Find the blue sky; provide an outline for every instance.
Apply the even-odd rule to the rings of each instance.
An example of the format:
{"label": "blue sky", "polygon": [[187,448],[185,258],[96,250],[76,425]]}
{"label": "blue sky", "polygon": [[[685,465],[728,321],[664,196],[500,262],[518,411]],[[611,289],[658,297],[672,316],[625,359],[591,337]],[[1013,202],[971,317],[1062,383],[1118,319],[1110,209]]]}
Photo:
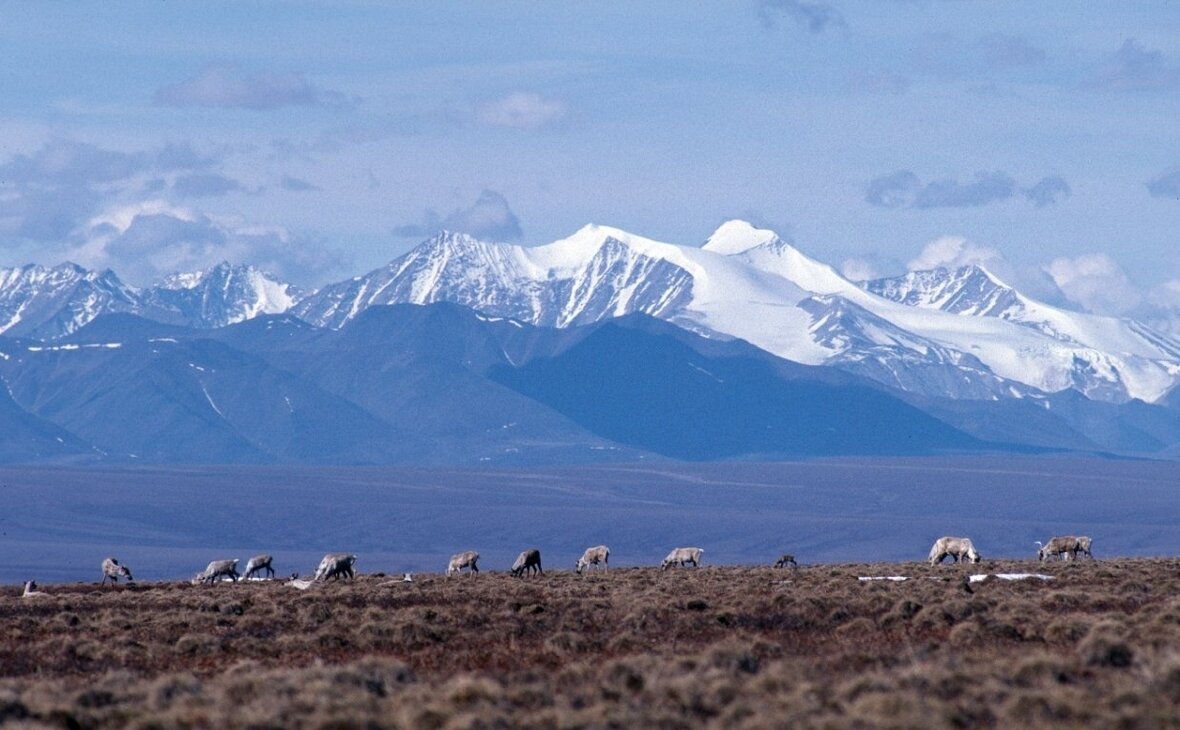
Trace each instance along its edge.
{"label": "blue sky", "polygon": [[68,261],[114,269],[134,284],[224,260],[258,263],[306,287],[382,265],[443,225],[496,241],[547,243],[593,221],[676,243],[699,244],[722,220],[740,216],[774,228],[808,254],[857,276],[894,274],[918,266],[980,261],[1036,296],[1096,312],[1137,315],[1172,328],[1180,296],[1180,8],[1166,2],[1066,4],[1014,2],[749,0],[740,2],[456,3],[0,3],[0,265]]}

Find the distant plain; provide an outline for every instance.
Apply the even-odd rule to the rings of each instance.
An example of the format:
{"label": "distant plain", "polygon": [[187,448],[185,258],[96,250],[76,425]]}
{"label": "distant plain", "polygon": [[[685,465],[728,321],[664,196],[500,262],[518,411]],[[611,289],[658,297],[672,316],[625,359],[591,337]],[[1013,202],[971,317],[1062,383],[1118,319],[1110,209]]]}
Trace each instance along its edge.
{"label": "distant plain", "polygon": [[452,552],[478,549],[483,570],[504,571],[521,549],[538,547],[548,568],[570,568],[584,547],[604,543],[612,548],[612,566],[656,565],[672,546],[691,545],[705,548],[704,564],[767,564],[782,552],[793,552],[802,563],[922,560],[938,535],[970,535],[986,558],[1032,559],[1036,541],[1057,534],[1090,534],[1096,557],[1180,555],[1180,465],[1172,462],[1036,456],[945,457],[941,458],[846,459],[769,463],[745,462],[684,463],[656,461],[627,464],[533,468],[269,467],[0,467],[0,554],[0,583],[97,581],[100,559],[111,554],[132,567],[137,580],[169,580],[191,576],[212,559],[272,552],[279,574],[311,573],[323,552],[345,550],[357,553],[360,573],[442,572]]}

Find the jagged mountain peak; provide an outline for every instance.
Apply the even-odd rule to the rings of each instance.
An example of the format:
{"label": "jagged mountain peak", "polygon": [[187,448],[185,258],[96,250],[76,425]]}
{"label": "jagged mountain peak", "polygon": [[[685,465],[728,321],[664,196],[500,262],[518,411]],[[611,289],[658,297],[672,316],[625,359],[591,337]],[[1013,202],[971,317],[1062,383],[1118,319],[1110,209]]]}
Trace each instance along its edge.
{"label": "jagged mountain peak", "polygon": [[463,233],[443,231],[380,268],[302,297],[292,288],[254,268],[222,262],[202,272],[179,274],[142,293],[122,285],[115,277],[66,268],[59,287],[29,286],[25,275],[17,288],[2,285],[15,274],[0,270],[0,330],[14,328],[12,334],[50,339],[68,334],[103,312],[124,311],[167,323],[209,328],[286,310],[318,327],[339,329],[373,305],[448,302],[472,308],[484,315],[549,327],[569,327],[642,312],[709,337],[738,338],[797,363],[855,369],[874,363],[865,374],[892,385],[934,397],[959,394],[965,379],[984,384],[962,397],[1000,396],[1009,381],[1050,393],[1069,388],[1107,400],[1158,399],[1180,380],[1180,344],[1135,323],[1059,309],[1024,297],[982,265],[930,270],[856,284],[773,233],[738,219],[724,222],[703,246],[683,246],[646,238],[615,227],[590,224],[555,242],[534,247],[486,242]]}
{"label": "jagged mountain peak", "polygon": [[260,314],[274,314],[284,312],[291,308],[300,296],[298,290],[253,266],[223,261],[204,270],[170,275],[159,285],[144,292],[144,305],[175,311],[181,321],[199,328],[219,327],[249,319]]}
{"label": "jagged mountain peak", "polygon": [[211,278],[224,278],[232,275],[237,270],[245,271],[253,268],[245,265],[236,266],[224,260],[207,268],[191,272],[177,272],[165,276],[157,286],[168,289],[191,289],[201,285],[205,281]]}
{"label": "jagged mountain peak", "polygon": [[672,260],[677,258],[678,246],[637,235],[619,228],[592,223],[584,226],[572,235],[549,244],[527,248],[528,257],[540,267],[569,271],[585,265],[606,245],[612,243],[641,255]]}
{"label": "jagged mountain peak", "polygon": [[1029,302],[1014,289],[1008,286],[982,265],[971,264],[959,267],[912,271],[900,276],[872,280],[861,283],[865,290],[904,305],[939,310],[960,315],[998,317],[1018,320],[1026,310]]}
{"label": "jagged mountain peak", "polygon": [[51,267],[35,264],[9,269],[0,269],[0,332],[18,336],[50,339],[70,334],[105,312],[134,311],[140,292],[125,284],[110,270],[91,271],[71,262],[65,262]]}

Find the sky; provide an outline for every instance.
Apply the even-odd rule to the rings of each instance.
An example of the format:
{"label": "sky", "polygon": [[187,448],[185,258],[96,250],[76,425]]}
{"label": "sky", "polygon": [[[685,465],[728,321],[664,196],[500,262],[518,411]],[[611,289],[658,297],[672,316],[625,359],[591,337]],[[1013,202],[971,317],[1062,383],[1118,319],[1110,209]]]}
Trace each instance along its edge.
{"label": "sky", "polygon": [[1175,2],[1044,3],[955,0],[743,0],[732,2],[251,2],[85,3],[0,1],[0,266],[71,261],[90,268],[112,268],[134,286],[222,261],[252,263],[308,288],[381,266],[444,227],[489,240],[535,245],[565,237],[589,222],[614,226],[657,240],[697,246],[726,219],[743,218],[773,229],[807,254],[860,279],[943,265],[980,263],[1033,297],[1097,313],[1135,317],[1180,334],[1180,5]]}

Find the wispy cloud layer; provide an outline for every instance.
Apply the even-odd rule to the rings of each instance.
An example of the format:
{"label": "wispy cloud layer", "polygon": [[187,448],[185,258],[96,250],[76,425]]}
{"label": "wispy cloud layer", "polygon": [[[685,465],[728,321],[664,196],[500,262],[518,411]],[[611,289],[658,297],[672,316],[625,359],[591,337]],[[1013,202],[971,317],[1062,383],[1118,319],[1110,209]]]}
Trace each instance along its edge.
{"label": "wispy cloud layer", "polygon": [[1148,49],[1134,38],[1128,38],[1121,46],[1111,59],[1098,70],[1085,84],[1088,88],[1102,91],[1123,92],[1159,92],[1180,89],[1180,66],[1170,63],[1159,50]]}
{"label": "wispy cloud layer", "polygon": [[346,106],[351,102],[347,96],[337,91],[321,89],[308,81],[302,74],[265,72],[250,74],[230,65],[212,65],[206,67],[195,77],[159,88],[154,95],[156,105],[179,107],[237,108],[258,111],[272,110],[288,106]]}
{"label": "wispy cloud layer", "polygon": [[759,18],[764,28],[771,29],[777,26],[780,19],[784,18],[814,33],[818,33],[831,28],[847,27],[844,16],[836,7],[828,3],[818,2],[807,2],[803,0],[761,0],[758,5]]}
{"label": "wispy cloud layer", "polygon": [[475,108],[475,119],[485,125],[529,130],[550,127],[560,124],[566,116],[567,108],[563,102],[547,98],[533,92],[518,91],[503,97],[481,103]]}
{"label": "wispy cloud layer", "polygon": [[1025,67],[1038,65],[1046,61],[1047,53],[1044,48],[1034,44],[1024,36],[1017,36],[1000,33],[992,33],[982,36],[974,45],[981,55],[984,62],[990,67]]}
{"label": "wispy cloud layer", "polygon": [[322,190],[319,187],[302,179],[288,175],[284,175],[281,180],[280,184],[282,189],[293,192],[313,192]]}
{"label": "wispy cloud layer", "polygon": [[1039,208],[1054,204],[1067,197],[1071,194],[1071,189],[1064,179],[1056,176],[1044,177],[1034,185],[1022,191],[1026,198]]}
{"label": "wispy cloud layer", "polygon": [[1001,171],[978,171],[968,183],[946,178],[923,183],[916,174],[907,169],[876,177],[866,186],[865,201],[875,206],[890,208],[914,208],[919,209],[977,207],[1007,200],[1019,193],[1038,207],[1050,205],[1070,195],[1070,187],[1061,177],[1045,177],[1030,187],[1022,190],[1010,175]]}
{"label": "wispy cloud layer", "polygon": [[1180,199],[1180,169],[1176,169],[1165,173],[1145,184],[1151,196],[1159,198],[1165,198]]}
{"label": "wispy cloud layer", "polygon": [[194,173],[178,177],[173,184],[172,189],[180,198],[209,197],[220,196],[243,189],[240,183],[223,175],[216,173]]}

